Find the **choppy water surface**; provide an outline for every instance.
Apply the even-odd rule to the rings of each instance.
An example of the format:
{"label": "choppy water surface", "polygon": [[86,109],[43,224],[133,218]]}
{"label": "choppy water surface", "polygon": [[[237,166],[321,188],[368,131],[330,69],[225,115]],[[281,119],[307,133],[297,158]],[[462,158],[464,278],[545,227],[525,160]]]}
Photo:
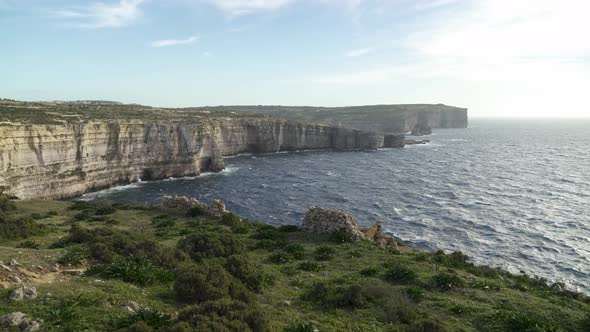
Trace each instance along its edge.
{"label": "choppy water surface", "polygon": [[224,200],[229,209],[245,217],[275,224],[300,223],[304,212],[310,206],[332,207],[350,211],[362,225],[382,220],[388,231],[418,247],[460,250],[470,255],[477,263],[498,266],[517,272],[521,270],[553,280],[558,280],[590,293],[590,121],[560,120],[473,120],[470,129],[436,130],[429,145],[367,152],[307,152],[263,155],[246,155],[226,159],[228,169],[221,173],[189,178],[142,183],[90,194],[86,198],[105,198],[128,203],[154,204],[162,194],[189,195],[208,202],[217,197]]}

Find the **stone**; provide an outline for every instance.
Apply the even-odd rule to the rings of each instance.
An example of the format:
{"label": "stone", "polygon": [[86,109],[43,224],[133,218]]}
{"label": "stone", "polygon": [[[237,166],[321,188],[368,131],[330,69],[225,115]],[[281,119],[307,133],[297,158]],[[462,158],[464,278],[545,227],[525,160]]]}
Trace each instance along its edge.
{"label": "stone", "polygon": [[53,265],[51,268],[51,272],[59,272],[60,268],[61,267],[57,264]]}
{"label": "stone", "polygon": [[11,272],[12,272],[12,268],[10,268],[10,267],[3,264],[0,264],[0,268],[1,268],[6,271]]}
{"label": "stone", "polygon": [[124,308],[123,307],[124,311],[131,313],[135,313],[147,309],[146,307],[142,306],[136,302],[134,301],[129,300]]}
{"label": "stone", "polygon": [[355,241],[364,237],[364,236],[354,219],[349,213],[334,209],[326,209],[314,207],[307,210],[304,217],[302,227],[304,231],[319,234],[331,234],[337,231],[343,231],[351,236]]}
{"label": "stone", "polygon": [[13,260],[12,258],[9,264],[11,266],[20,266],[20,265],[17,260],[13,258]]}
{"label": "stone", "polygon": [[31,287],[23,285],[13,290],[9,296],[9,300],[13,301],[32,300],[36,298],[37,298],[37,292],[35,287]]}
{"label": "stone", "polygon": [[17,283],[21,283],[22,281],[19,277],[15,275],[12,275],[10,276],[11,280],[12,280]]}
{"label": "stone", "polygon": [[211,204],[207,204],[200,201],[194,198],[183,196],[163,196],[161,199],[161,206],[171,209],[178,210],[183,212],[187,212],[193,209],[197,208],[201,210],[203,214],[216,217],[219,217],[228,212],[226,208],[224,203],[220,200],[216,200]]}
{"label": "stone", "polygon": [[41,322],[36,320],[32,319],[25,314],[21,312],[14,312],[0,317],[0,326],[7,328],[13,327],[13,328],[17,327],[22,331],[39,331],[41,326]]}
{"label": "stone", "polygon": [[397,250],[397,243],[393,237],[385,235],[382,230],[382,226],[379,222],[370,227],[365,228],[359,227],[353,217],[348,213],[343,211],[332,209],[326,209],[316,207],[308,209],[304,217],[302,228],[305,231],[318,234],[331,234],[337,231],[343,231],[351,236],[354,240],[365,239],[376,242],[381,247],[391,247]]}

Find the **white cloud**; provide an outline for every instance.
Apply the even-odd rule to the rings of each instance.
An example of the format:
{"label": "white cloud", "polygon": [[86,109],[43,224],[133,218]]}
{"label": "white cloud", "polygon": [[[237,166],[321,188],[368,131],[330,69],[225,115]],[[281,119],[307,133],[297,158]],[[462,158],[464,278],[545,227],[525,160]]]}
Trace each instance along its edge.
{"label": "white cloud", "polygon": [[93,3],[87,6],[70,8],[65,9],[55,12],[56,15],[67,20],[76,27],[87,28],[96,28],[119,27],[128,25],[140,18],[142,14],[139,7],[145,0],[120,0],[120,1],[107,4],[100,2]]}
{"label": "white cloud", "polygon": [[195,42],[199,39],[197,36],[191,36],[191,37],[184,39],[171,39],[159,40],[151,42],[150,45],[155,48],[168,47],[168,46],[185,45],[191,44]]}
{"label": "white cloud", "polygon": [[278,9],[287,5],[296,0],[205,0],[207,1],[220,9],[229,15],[233,16],[237,16],[249,14],[260,11],[267,11],[274,10]]}
{"label": "white cloud", "polygon": [[362,49],[357,49],[349,51],[345,54],[345,56],[350,57],[359,57],[367,55],[372,53],[376,50],[372,48],[360,48]]}

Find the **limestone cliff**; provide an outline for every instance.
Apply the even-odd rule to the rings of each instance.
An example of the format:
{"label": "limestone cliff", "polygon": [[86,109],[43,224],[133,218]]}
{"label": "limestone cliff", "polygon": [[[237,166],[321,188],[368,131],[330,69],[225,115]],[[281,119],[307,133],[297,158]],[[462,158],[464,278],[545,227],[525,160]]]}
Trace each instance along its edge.
{"label": "limestone cliff", "polygon": [[368,131],[378,131],[384,133],[407,133],[417,126],[436,128],[466,128],[468,124],[468,109],[455,107],[440,104],[403,104],[401,105],[383,105],[340,107],[302,107],[280,106],[228,106],[209,108],[215,110],[233,111],[239,113],[260,114],[297,121],[312,123],[320,123]]}
{"label": "limestone cliff", "polygon": [[48,124],[30,123],[16,123],[0,125],[0,190],[23,199],[35,198],[54,199],[73,197],[89,191],[134,181],[196,175],[204,171],[218,171],[224,168],[223,157],[244,152],[272,152],[307,149],[374,149],[384,146],[403,146],[403,139],[388,137],[386,143],[383,135],[356,130],[309,124],[269,118],[228,117],[198,117],[193,120],[143,120],[136,118],[109,120],[100,119],[72,121],[71,120]]}

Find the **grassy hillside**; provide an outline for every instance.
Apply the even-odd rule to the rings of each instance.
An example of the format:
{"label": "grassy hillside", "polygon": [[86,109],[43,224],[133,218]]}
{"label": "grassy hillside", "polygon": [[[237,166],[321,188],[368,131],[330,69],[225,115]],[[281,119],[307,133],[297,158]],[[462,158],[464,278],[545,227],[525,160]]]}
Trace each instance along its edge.
{"label": "grassy hillside", "polygon": [[[590,331],[590,299],[565,290],[559,285],[548,286],[544,281],[524,275],[512,275],[496,269],[473,266],[462,253],[420,252],[401,246],[400,250],[382,249],[370,242],[348,243],[345,238],[305,234],[293,226],[274,227],[244,220],[230,213],[218,218],[202,217],[198,211],[182,215],[152,207],[125,206],[103,202],[96,204],[48,201],[19,201],[14,204],[2,197],[0,202],[0,259],[7,264],[14,258],[21,266],[11,266],[12,272],[0,269],[0,315],[18,311],[45,320],[41,327],[51,331],[110,331],[114,330],[153,331],[322,331]],[[38,298],[14,303],[8,300],[11,290],[17,286],[14,276],[37,288]]]}

